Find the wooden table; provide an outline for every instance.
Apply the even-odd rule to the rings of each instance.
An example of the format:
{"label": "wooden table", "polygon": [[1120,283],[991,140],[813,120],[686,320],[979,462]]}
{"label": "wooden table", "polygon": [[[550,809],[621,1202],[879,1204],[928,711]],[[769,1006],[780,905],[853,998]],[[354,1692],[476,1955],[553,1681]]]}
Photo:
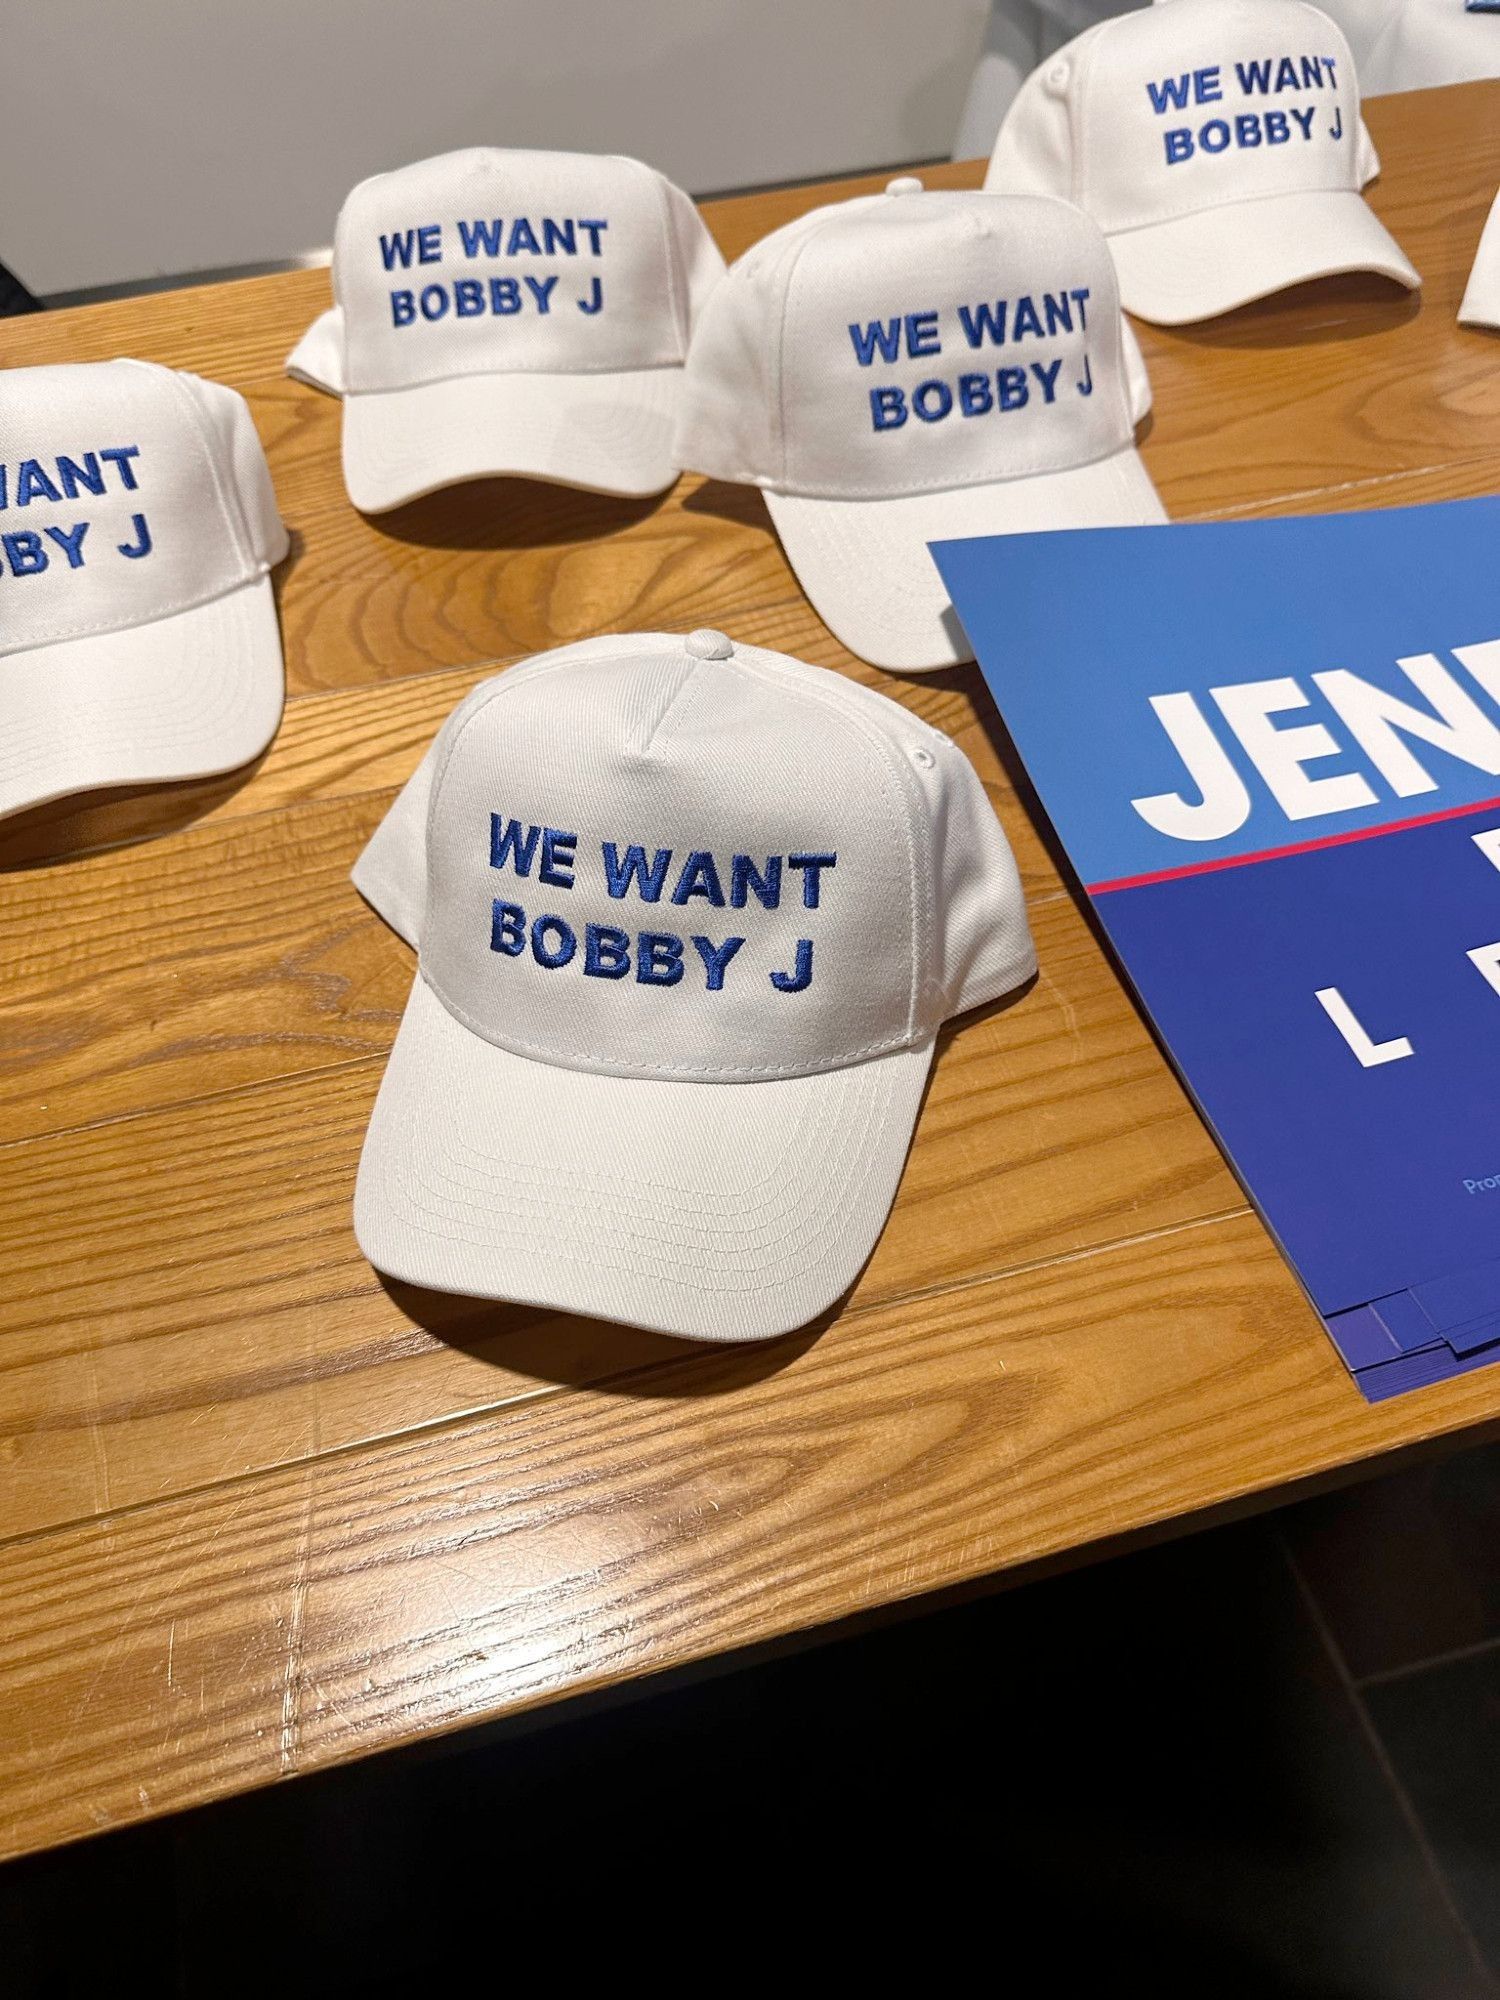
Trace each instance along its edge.
{"label": "wooden table", "polygon": [[[623,503],[514,482],[455,490],[370,521],[342,493],[336,403],[284,379],[282,357],[328,293],[316,270],[0,323],[7,364],[138,354],[221,378],[249,396],[295,543],[279,582],[291,700],[276,745],[248,776],[29,816],[0,829],[0,1020],[0,1852],[35,1848],[998,1573],[1061,1560],[1338,1476],[1500,1415],[1500,1369],[1367,1408],[1124,993],[1003,773],[978,673],[887,678],[844,654],[801,598],[756,492],[685,479],[664,502]],[[844,1309],[798,1337],[738,1352],[382,1285],[355,1248],[349,1204],[359,1144],[412,974],[412,958],[353,893],[347,869],[446,713],[496,663],[603,630],[706,625],[878,684],[960,741],[981,771],[1022,865],[1043,973],[1025,1000],[947,1035],[894,1216]],[[1500,167],[1500,83],[1376,102],[1369,118],[1386,166],[1372,198],[1427,279],[1419,305],[1377,280],[1339,280],[1196,329],[1141,332],[1157,396],[1144,454],[1172,515],[1186,518],[1388,504],[1484,492],[1500,483],[1500,343],[1453,317]],[[713,203],[707,218],[729,256],[813,203],[881,184],[876,180]],[[977,185],[973,165],[934,170],[937,185]]]}

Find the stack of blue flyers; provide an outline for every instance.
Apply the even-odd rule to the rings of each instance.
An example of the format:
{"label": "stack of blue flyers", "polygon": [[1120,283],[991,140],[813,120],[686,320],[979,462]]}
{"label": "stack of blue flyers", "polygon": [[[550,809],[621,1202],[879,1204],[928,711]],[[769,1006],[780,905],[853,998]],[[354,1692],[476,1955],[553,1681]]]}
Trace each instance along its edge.
{"label": "stack of blue flyers", "polygon": [[934,544],[934,554],[1012,739],[1118,960],[1218,1141],[1290,1261],[1364,1395],[1378,1400],[1500,1360],[1500,560],[1500,498],[1396,510],[1256,522],[1074,531]]}

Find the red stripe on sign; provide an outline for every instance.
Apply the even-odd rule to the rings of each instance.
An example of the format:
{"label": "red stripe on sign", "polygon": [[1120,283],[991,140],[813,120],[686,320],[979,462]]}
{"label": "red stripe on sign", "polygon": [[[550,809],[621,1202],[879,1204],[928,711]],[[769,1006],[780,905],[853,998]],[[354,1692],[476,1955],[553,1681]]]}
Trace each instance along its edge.
{"label": "red stripe on sign", "polygon": [[1438,823],[1474,813],[1500,809],[1500,796],[1404,820],[1345,832],[1288,846],[1207,860],[1195,864],[1085,885],[1088,893],[1093,896],[1312,852]]}

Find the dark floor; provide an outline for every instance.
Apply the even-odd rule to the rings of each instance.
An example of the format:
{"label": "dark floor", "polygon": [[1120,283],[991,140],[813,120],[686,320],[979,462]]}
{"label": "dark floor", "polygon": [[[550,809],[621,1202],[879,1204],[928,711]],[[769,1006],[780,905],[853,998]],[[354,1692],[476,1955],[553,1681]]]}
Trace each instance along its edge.
{"label": "dark floor", "polygon": [[788,1983],[920,1976],[924,1992],[981,1979],[1016,1996],[1170,1994],[1452,2000],[1499,1993],[1500,1833],[1500,1448],[989,1600],[580,1717],[562,1710],[520,1734],[352,1768],[0,1870],[0,1996],[92,1994],[132,1973],[179,1995],[438,1992],[481,1977],[495,1991],[603,1977],[710,1989],[768,1975]]}

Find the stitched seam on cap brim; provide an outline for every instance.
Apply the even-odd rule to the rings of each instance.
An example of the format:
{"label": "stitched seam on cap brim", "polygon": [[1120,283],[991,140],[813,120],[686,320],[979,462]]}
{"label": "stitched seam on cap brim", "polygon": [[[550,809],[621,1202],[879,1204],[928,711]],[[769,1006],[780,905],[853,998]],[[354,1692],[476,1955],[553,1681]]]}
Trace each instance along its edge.
{"label": "stitched seam on cap brim", "polygon": [[[758,478],[750,483],[791,498],[822,499],[876,504],[934,493],[970,491],[983,488],[1023,484],[1036,478],[1082,470],[1089,466],[1104,463],[1134,449],[1134,424],[1128,424],[1125,434],[1119,442],[1087,458],[1063,464],[1037,466],[1002,477],[986,476],[955,485],[950,481],[906,485],[901,491],[875,494],[868,491],[853,492],[827,488],[793,487]],[[1128,404],[1124,411],[1128,423]]]}
{"label": "stitched seam on cap brim", "polygon": [[519,368],[468,370],[456,370],[392,388],[368,388],[343,392],[346,400],[357,400],[367,397],[390,397],[451,381],[482,379],[488,380],[525,379],[529,382],[552,380],[564,385],[579,378],[613,378],[662,375],[681,372],[684,364],[679,360],[667,360],[634,367],[582,367],[568,370]]}
{"label": "stitched seam on cap brim", "polygon": [[[634,1160],[628,1169],[615,1172],[592,1161],[569,1163],[564,1170],[532,1157],[520,1158],[516,1148],[499,1155],[474,1144],[459,1133],[452,1149],[444,1148],[454,1164],[462,1164],[461,1155],[482,1166],[495,1166],[508,1173],[532,1173],[556,1180],[565,1171],[569,1184],[584,1196],[602,1192],[622,1207],[645,1211],[664,1202],[694,1201],[711,1223],[723,1217],[748,1218],[775,1207],[781,1188],[775,1164],[755,1179],[706,1188],[701,1181],[686,1181],[643,1174]],[[803,1093],[794,1116],[779,1129],[782,1156],[795,1158],[815,1113],[809,1093]],[[847,1086],[869,1096],[876,1092],[889,1097],[894,1082],[876,1065],[856,1065],[859,1072]],[[656,1080],[608,1077],[601,1081],[624,1088]],[[692,1084],[668,1084],[667,1088],[692,1089]],[[785,1079],[795,1084],[807,1079]]]}
{"label": "stitched seam on cap brim", "polygon": [[72,629],[35,644],[0,648],[0,659],[17,658],[41,654],[50,647],[118,632],[142,630],[186,611],[202,608],[246,588],[269,573],[270,563],[260,563],[254,570],[201,596],[192,596],[172,601],[146,617],[115,619]]}
{"label": "stitched seam on cap brim", "polygon": [[[790,1277],[802,1278],[817,1261],[834,1231],[826,1214],[817,1214],[818,1228],[805,1248],[812,1253],[793,1263],[785,1234],[759,1246],[764,1253],[756,1266],[748,1266],[744,1249],[738,1251],[740,1262],[731,1268],[737,1282],[714,1285],[715,1266],[704,1261],[705,1248],[727,1249],[721,1238],[688,1246],[696,1252],[691,1261],[681,1262],[667,1254],[671,1246],[658,1235],[643,1247],[638,1230],[633,1237],[637,1248],[649,1247],[656,1270],[646,1269],[644,1257],[622,1263],[618,1252],[605,1261],[571,1244],[562,1252],[570,1266],[603,1272],[637,1282],[666,1282],[678,1290],[719,1298],[742,1298],[787,1290]],[[445,1223],[441,1211],[413,1194],[410,1184],[402,1182],[399,1189],[410,1216],[414,1210],[434,1243],[483,1247],[495,1235],[491,1212],[465,1206],[461,1227],[485,1226],[482,1235],[455,1236],[452,1222]],[[832,1221],[846,1229],[861,1196],[874,1176],[879,1156],[876,1148],[868,1145],[854,1158],[837,1194],[838,1212]],[[555,1248],[554,1220],[556,1208],[543,1208],[541,1231],[510,1232],[512,1241],[533,1252],[546,1240]],[[754,1284],[743,1281],[751,1270],[772,1273]],[[441,1197],[442,1191],[419,1181],[420,1193]],[[389,1189],[395,1163],[387,1159],[384,1178]]]}
{"label": "stitched seam on cap brim", "polygon": [[[866,1142],[856,1151],[845,1147],[849,1170],[835,1198],[838,1211],[831,1221],[840,1228],[846,1228],[859,1199],[875,1171],[878,1149],[867,1143],[870,1133],[883,1124],[891,1109],[893,1078],[881,1077],[878,1103],[872,1100],[862,1120],[842,1123],[840,1130],[847,1141],[860,1135]],[[759,1286],[735,1286],[739,1292],[784,1289],[788,1276],[789,1251],[826,1242],[830,1234],[829,1218],[824,1210],[803,1214],[801,1230],[771,1232],[769,1218],[754,1246],[763,1252],[755,1269],[773,1267],[775,1275]],[[649,1247],[658,1253],[653,1261],[689,1290],[711,1290],[701,1282],[711,1274],[700,1255],[706,1232],[699,1231],[698,1256],[690,1264],[678,1265],[669,1253],[676,1246],[658,1237]],[[674,1203],[665,1218],[682,1234],[689,1230],[703,1201],[704,1190],[681,1190],[676,1184],[656,1182],[635,1169],[628,1184],[634,1190],[655,1188],[676,1195],[686,1193],[694,1205],[692,1209]],[[463,1190],[463,1224],[485,1224],[484,1237],[456,1238],[451,1221],[433,1240],[454,1244],[465,1240],[473,1247],[481,1247],[496,1234],[493,1211],[478,1209],[470,1183]],[[576,1187],[576,1171],[570,1168],[565,1175],[542,1169],[522,1181],[523,1196],[530,1196],[539,1176],[555,1187]],[[440,1210],[412,1196],[409,1179],[398,1183],[409,1216],[434,1217],[442,1221]],[[570,1245],[564,1253],[575,1263],[613,1271],[619,1268],[618,1256],[602,1266]],[[514,1163],[492,1157],[490,1179],[515,1179]],[[396,1163],[393,1151],[385,1151],[381,1158],[382,1178],[389,1189]],[[626,1213],[620,1220],[631,1224],[630,1239],[639,1243],[643,1219]],[[456,1168],[462,1163],[444,1147],[433,1163]],[[631,1278],[648,1278],[659,1274],[643,1269],[643,1259],[627,1267]],[[419,1164],[415,1150],[401,1148],[401,1160],[414,1171]],[[556,1218],[555,1205],[537,1202],[545,1223]],[[419,1180],[420,1192],[442,1198],[442,1190]],[[713,1236],[713,1248],[734,1252],[719,1232]],[[530,1232],[520,1239],[524,1248],[536,1248],[539,1238]],[[809,1264],[793,1260],[791,1275],[803,1275]],[[903,1162],[912,1131],[909,1126],[904,1133]],[[774,1206],[774,1200],[754,1205],[762,1213]],[[745,1248],[739,1248],[740,1270],[746,1270]],[[768,1175],[755,1185],[765,1186]],[[470,1148],[471,1157],[483,1158]],[[640,1203],[625,1203],[626,1210]],[[514,1241],[520,1232],[511,1232]]]}
{"label": "stitched seam on cap brim", "polygon": [[[862,545],[862,524],[851,518],[841,518],[836,514],[823,514],[812,531],[820,547],[835,553],[846,566],[857,566],[869,550]],[[927,589],[887,568],[880,575],[877,595],[925,611],[936,599],[946,603],[946,594],[934,563],[926,577]],[[1118,452],[1100,463],[1110,475],[1110,496],[1123,502],[1134,495],[1124,472],[1124,452]],[[951,538],[964,540],[973,534],[1038,534],[1045,531],[1025,526],[984,530],[967,529]],[[832,499],[831,508],[878,506],[879,502]],[[1037,480],[1022,480],[1022,486],[1034,486]]]}
{"label": "stitched seam on cap brim", "polygon": [[621,1080],[700,1081],[730,1085],[762,1078],[821,1074],[915,1045],[909,1031],[842,1054],[838,1060],[817,1065],[726,1065],[642,1064],[626,1072],[598,1057],[591,1061],[574,1053],[564,1057],[559,1051],[513,1037],[500,1038],[442,990],[423,968],[418,969],[438,1001],[448,1013],[486,1043],[522,1057],[571,1072],[609,1076]]}
{"label": "stitched seam on cap brim", "polygon": [[[631,1279],[664,1280],[682,1289],[712,1296],[733,1296],[784,1290],[790,1277],[800,1277],[818,1263],[834,1229],[845,1229],[884,1155],[867,1143],[847,1156],[847,1170],[835,1193],[833,1216],[821,1209],[799,1218],[800,1228],[772,1227],[761,1237],[735,1241],[722,1232],[701,1230],[672,1241],[662,1226],[694,1221],[690,1207],[670,1210],[655,1222],[637,1218],[612,1247],[574,1238],[559,1248],[569,1266],[612,1273],[621,1271],[620,1246],[628,1241],[637,1258],[623,1267]],[[536,1215],[520,1230],[506,1230],[492,1208],[480,1208],[458,1174],[465,1163],[445,1151],[426,1163],[457,1192],[450,1194],[431,1179],[406,1177],[396,1182],[409,1213],[414,1210],[438,1241],[466,1241],[470,1247],[485,1247],[496,1238],[531,1251],[544,1241],[557,1253],[556,1204],[534,1197],[535,1178],[491,1170],[486,1179],[504,1189],[514,1209],[523,1211],[529,1201]],[[481,1226],[482,1234],[455,1239],[441,1209],[423,1195],[449,1202],[461,1210],[460,1227]],[[853,1131],[866,1141],[890,1106],[888,1091],[883,1105],[871,1108]],[[714,1283],[715,1267],[704,1258],[713,1249],[725,1255],[723,1269],[741,1281],[727,1286]],[[547,1182],[560,1193],[574,1185],[571,1176],[555,1175]],[[415,1154],[403,1162],[416,1170]],[[742,1282],[753,1273],[759,1282]]]}
{"label": "stitched seam on cap brim", "polygon": [[[1142,234],[1203,215],[1228,212],[1252,206],[1322,198],[1331,195],[1352,198],[1368,208],[1358,187],[1339,186],[1335,187],[1306,187],[1236,197],[1230,200],[1210,202],[1189,208],[1178,209],[1145,222],[1107,229],[1106,241],[1113,243],[1117,238]],[[1372,210],[1368,210],[1373,220],[1379,221]]]}
{"label": "stitched seam on cap brim", "polygon": [[[175,704],[168,712],[158,705],[132,729],[128,762],[132,770],[147,771],[153,763],[175,765],[191,744],[199,745],[205,736],[221,736],[235,728],[259,697],[258,687],[248,679],[225,679],[216,659],[205,666],[200,653],[172,691]],[[39,757],[56,748],[62,719],[55,711],[20,726],[9,727],[0,741],[0,780],[10,782],[34,773]],[[73,778],[63,792],[91,788],[90,780],[77,777],[87,763],[87,751],[70,742]],[[228,764],[219,759],[212,770],[234,769],[244,758],[237,754]],[[210,702],[194,706],[207,682]],[[90,735],[87,749],[97,753],[101,746]],[[96,782],[106,784],[131,780],[103,778]],[[243,638],[243,628],[229,636]]]}
{"label": "stitched seam on cap brim", "polygon": [[[381,416],[367,423],[344,414],[342,452],[346,473],[363,490],[367,475],[387,497],[395,486],[404,497],[473,479],[512,475],[603,492],[618,492],[617,478],[630,490],[663,493],[678,476],[667,455],[674,398],[623,392],[612,379],[584,412],[579,407],[580,377],[565,388],[530,394],[509,408],[503,438],[490,433],[484,391],[456,400],[446,394],[459,383],[426,384],[380,397]],[[441,410],[417,399],[434,397],[438,387],[444,391]],[[606,462],[617,468],[614,480],[603,477]],[[469,379],[482,386],[497,378],[482,376]],[[455,416],[468,418],[455,428]]]}
{"label": "stitched seam on cap brim", "polygon": [[581,367],[566,371],[523,368],[458,370],[388,387],[368,387],[335,392],[347,403],[367,398],[395,397],[450,381],[523,379],[529,382],[552,381],[563,384],[581,379],[600,379],[681,373],[685,364],[680,358],[628,367],[611,366]]}

